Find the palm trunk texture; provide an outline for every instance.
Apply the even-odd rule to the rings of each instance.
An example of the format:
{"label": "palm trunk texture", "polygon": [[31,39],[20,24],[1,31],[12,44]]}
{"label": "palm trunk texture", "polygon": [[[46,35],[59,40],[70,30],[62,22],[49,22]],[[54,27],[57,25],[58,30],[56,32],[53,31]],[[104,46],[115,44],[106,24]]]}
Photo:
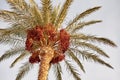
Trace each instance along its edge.
{"label": "palm trunk texture", "polygon": [[39,71],[38,80],[47,80],[49,68],[50,66],[50,62],[52,59],[54,55],[54,50],[50,47],[45,47],[43,48],[44,54],[45,55],[43,55],[41,60],[40,67]]}

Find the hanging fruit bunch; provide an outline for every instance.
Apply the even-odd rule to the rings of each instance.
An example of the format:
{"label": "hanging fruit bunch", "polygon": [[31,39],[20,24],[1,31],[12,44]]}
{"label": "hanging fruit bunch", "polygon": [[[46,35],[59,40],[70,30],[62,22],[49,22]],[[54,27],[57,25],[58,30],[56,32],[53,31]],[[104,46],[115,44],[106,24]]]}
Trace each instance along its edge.
{"label": "hanging fruit bunch", "polygon": [[59,31],[57,31],[53,25],[49,24],[48,25],[42,26],[37,26],[33,28],[28,30],[27,33],[26,46],[26,50],[28,50],[31,54],[30,59],[29,57],[29,62],[32,63],[39,63],[42,55],[43,55],[43,53],[41,49],[44,46],[48,45],[52,47],[55,47],[54,54],[54,56],[52,60],[51,59],[51,63],[58,63],[58,62],[63,60],[65,58],[65,54],[64,54],[67,49],[68,49],[69,45],[70,35],[63,29],[62,29]]}

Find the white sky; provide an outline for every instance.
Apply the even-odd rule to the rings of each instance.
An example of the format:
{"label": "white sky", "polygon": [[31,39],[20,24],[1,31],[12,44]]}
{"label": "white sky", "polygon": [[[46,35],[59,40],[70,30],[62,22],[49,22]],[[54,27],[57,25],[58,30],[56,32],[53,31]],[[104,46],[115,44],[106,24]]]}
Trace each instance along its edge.
{"label": "white sky", "polygon": [[[105,46],[105,47],[101,45],[106,52],[110,55],[110,59],[104,59],[108,61],[114,68],[114,70],[108,68],[95,63],[84,63],[86,71],[86,72],[84,75],[81,71],[81,74],[80,72],[82,80],[120,80],[120,76],[117,74],[120,74],[120,64],[119,59],[120,53],[120,38],[119,34],[120,26],[120,16],[119,18],[120,10],[120,4],[119,6],[120,0],[74,0],[74,3],[72,4],[68,13],[70,15],[68,15],[66,20],[69,21],[69,19],[75,18],[74,17],[75,15],[80,13],[85,10],[92,7],[98,6],[102,6],[102,8],[98,11],[94,13],[86,18],[85,17],[86,22],[88,20],[93,20],[100,19],[104,21],[101,23],[90,26],[82,30],[88,34],[91,34],[106,37],[114,41],[118,46],[117,48],[113,48]],[[5,62],[0,63],[0,80],[14,80],[16,76],[18,69],[19,71],[18,66],[22,64],[21,63],[16,66],[12,69],[9,68],[11,61],[13,61],[13,58],[10,59],[3,61]],[[36,73],[33,73],[36,71],[37,71],[36,67],[34,72],[33,71],[29,74],[23,79],[21,80],[35,80],[37,77]],[[0,9],[8,9],[8,5],[6,5],[5,0],[0,0]],[[2,55],[4,51],[8,49],[8,46],[5,46],[1,45],[0,51],[0,55]],[[62,0],[51,0],[56,4],[61,3],[64,1]],[[6,27],[6,24],[2,22],[0,22],[0,28],[2,28]],[[49,80],[55,80],[51,78],[50,78]],[[39,4],[39,0],[35,0],[38,2]],[[71,80],[70,78],[69,80]]]}

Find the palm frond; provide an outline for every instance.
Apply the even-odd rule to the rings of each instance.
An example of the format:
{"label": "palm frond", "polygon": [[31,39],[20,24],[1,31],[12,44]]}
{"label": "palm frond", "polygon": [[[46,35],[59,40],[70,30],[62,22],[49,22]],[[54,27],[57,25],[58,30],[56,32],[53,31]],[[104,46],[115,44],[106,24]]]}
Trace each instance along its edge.
{"label": "palm frond", "polygon": [[93,42],[104,43],[102,44],[108,45],[114,47],[116,47],[116,44],[112,41],[109,39],[101,37],[98,37],[91,35],[77,34],[71,34],[70,37],[71,35],[71,39],[75,39],[88,41]]}
{"label": "palm frond", "polygon": [[52,10],[51,1],[49,0],[41,0],[42,2],[42,15],[44,19],[44,24],[52,23],[50,22],[51,20],[51,14]]}
{"label": "palm frond", "polygon": [[71,48],[71,50],[76,52],[78,55],[78,52],[81,57],[82,55],[83,60],[87,60],[90,61],[90,60],[95,62],[99,62],[98,63],[106,66],[113,69],[113,67],[112,66],[101,59],[100,59],[98,55],[91,53],[87,51],[83,51],[73,48]]}
{"label": "palm frond", "polygon": [[80,47],[84,47],[92,50],[95,51],[101,55],[105,57],[109,57],[108,58],[110,57],[102,50],[98,47],[92,44],[84,42],[80,42],[76,41],[78,42],[74,42],[74,44],[80,46]]}
{"label": "palm frond", "polygon": [[84,51],[82,52],[84,56],[82,57],[85,57],[86,60],[94,60],[92,61],[97,62],[108,67],[113,69],[113,67],[112,66],[101,59],[96,55],[92,53],[86,52],[88,51]]}
{"label": "palm frond", "polygon": [[65,64],[67,65],[67,68],[71,73],[76,80],[81,80],[80,76],[77,69],[75,69],[75,67],[67,60],[65,60]]}
{"label": "palm frond", "polygon": [[5,52],[0,58],[0,62],[13,56],[17,54],[19,54],[26,49],[23,48],[25,47],[18,47],[20,48],[17,47],[12,49],[11,49]]}
{"label": "palm frond", "polygon": [[62,80],[62,75],[61,74],[62,70],[61,69],[61,65],[59,63],[57,66],[58,77],[57,75],[58,79],[56,80]]}
{"label": "palm frond", "polygon": [[82,71],[85,72],[84,68],[81,62],[80,61],[73,52],[69,49],[67,54],[77,63]]}
{"label": "palm frond", "polygon": [[21,46],[19,45],[24,44],[24,39],[21,38],[13,35],[5,35],[3,36],[4,35],[0,36],[0,43],[5,44],[9,44],[13,46]]}
{"label": "palm frond", "polygon": [[12,24],[11,27],[3,29],[0,30],[0,36],[3,37],[13,35],[10,37],[15,36],[16,36],[20,38],[25,38],[26,36],[26,32],[28,28],[24,26],[23,25],[18,23],[19,24]]}
{"label": "palm frond", "polygon": [[33,21],[32,19],[33,23],[34,21],[33,25],[30,26],[34,26],[33,27],[37,25],[42,25],[43,23],[43,18],[42,13],[38,6],[34,1],[35,0],[30,0],[30,10]]}
{"label": "palm frond", "polygon": [[77,31],[78,30],[82,29],[83,27],[88,26],[93,24],[100,23],[102,21],[100,20],[93,20],[91,21],[85,22],[81,22],[76,25],[72,27],[71,28],[70,30],[72,33]]}
{"label": "palm frond", "polygon": [[28,55],[30,54],[26,51],[23,52],[23,53],[14,60],[10,66],[10,68],[14,67],[16,63],[23,59]]}
{"label": "palm frond", "polygon": [[17,76],[15,80],[21,80],[33,67],[33,65],[31,63],[27,62],[25,63],[24,64],[24,65],[20,67],[19,74],[18,72]]}
{"label": "palm frond", "polygon": [[[28,15],[18,14],[14,12],[5,10],[0,10],[0,19],[6,22],[10,22],[11,23],[10,26],[12,23],[12,27],[14,25],[18,25],[18,23],[20,27],[22,24],[22,28],[23,26],[26,27],[32,26],[30,25],[33,24],[34,21],[33,20],[31,16],[32,15]],[[28,25],[28,23],[29,23],[29,24]]]}
{"label": "palm frond", "polygon": [[70,5],[73,1],[74,0],[66,0],[66,1],[61,9],[60,13],[56,21],[55,25],[57,28],[58,29],[61,25],[67,14],[68,9]]}
{"label": "palm frond", "polygon": [[78,21],[78,20],[83,18],[87,16],[88,15],[89,15],[94,12],[98,10],[99,8],[100,10],[100,6],[96,7],[94,7],[87,10],[83,12],[77,16],[70,22],[66,28],[67,30],[71,28],[72,25]]}
{"label": "palm frond", "polygon": [[60,5],[56,6],[58,7],[54,7],[51,15],[51,17],[52,15],[51,22],[54,26],[57,19],[60,9]]}
{"label": "palm frond", "polygon": [[29,7],[25,1],[26,0],[7,0],[7,1],[11,6],[11,7],[15,12],[20,13],[26,13]]}
{"label": "palm frond", "polygon": [[5,10],[0,10],[0,19],[7,22],[15,22],[19,20],[24,19],[20,17],[20,15],[14,12]]}
{"label": "palm frond", "polygon": [[8,34],[12,34],[18,36],[18,37],[22,37],[24,39],[26,36],[26,32],[29,27],[25,27],[28,25],[25,26],[25,23],[24,25],[17,23],[19,24],[15,23],[17,24],[12,24],[10,28],[7,29],[8,31],[7,30]]}
{"label": "palm frond", "polygon": [[62,72],[62,71],[60,63],[52,65],[54,66],[55,73],[56,79],[57,80],[62,80],[62,74],[61,76]]}
{"label": "palm frond", "polygon": [[[43,26],[50,23],[51,25],[51,23],[56,27],[56,31],[57,31],[58,29],[58,33],[56,32],[55,33],[58,36],[55,36],[55,40],[57,37],[57,43],[56,40],[50,41],[51,42],[56,42],[54,48],[55,46],[55,51],[59,46],[59,29],[64,21],[68,11],[69,7],[73,1],[74,0],[65,0],[65,2],[62,7],[58,6],[53,8],[51,4],[51,0],[41,0],[42,5],[41,9],[36,3],[35,0],[29,0],[30,3],[25,2],[28,0],[7,0],[7,1],[10,5],[12,9],[11,11],[4,10],[0,10],[0,19],[6,22],[9,22],[11,27],[4,29],[0,29],[0,43],[3,43],[15,45],[13,46],[15,47],[5,52],[0,58],[0,62],[13,56],[19,54],[17,58],[13,61],[10,67],[14,67],[15,64],[24,58],[28,55],[28,53],[25,49],[25,46],[20,44],[25,44],[26,36],[27,33],[26,32],[29,28],[33,28],[38,25]],[[85,27],[86,26],[101,22],[101,20],[94,20],[86,22],[79,21],[81,20],[81,19],[100,9],[100,6],[98,6],[89,9],[76,16],[73,20],[69,22],[65,29],[69,32],[70,32],[70,45],[67,51],[67,55],[73,60],[74,60],[75,64],[79,66],[82,71],[85,72],[84,67],[78,55],[75,54],[79,54],[83,59],[84,60],[96,62],[98,63],[106,66],[113,69],[113,68],[111,65],[100,58],[98,57],[100,56],[104,56],[108,58],[110,57],[100,48],[89,42],[98,42],[112,46],[116,46],[116,44],[110,40],[106,38],[92,36],[81,34],[72,34],[79,30]],[[25,62],[20,68],[19,72],[15,80],[20,80],[30,71],[33,66],[31,63],[27,62]],[[67,67],[66,67],[70,72],[76,80],[81,80],[80,75],[77,68],[79,67],[75,67],[74,63],[73,63],[68,60],[64,60]],[[62,65],[59,63],[57,63],[53,65],[54,67],[56,78],[58,80],[62,80]],[[54,33],[50,32],[53,30],[48,28],[48,30],[43,28],[38,30],[42,30],[42,32],[45,36],[45,39],[47,39],[46,36],[49,36],[53,35],[54,38]],[[36,40],[32,42],[40,42],[37,40],[33,39],[34,40]],[[90,52],[86,51],[85,52],[86,49],[90,50]],[[82,48],[86,48],[85,49],[85,50],[81,50]],[[95,51],[95,54],[91,53]],[[40,36],[41,35],[37,36],[40,37]],[[44,40],[41,41],[44,42]],[[37,31],[40,32],[41,32],[41,31]],[[29,40],[28,43],[29,45]]]}
{"label": "palm frond", "polygon": [[80,33],[82,34],[70,34],[70,38],[73,39],[81,39],[81,38],[86,36],[87,35]]}

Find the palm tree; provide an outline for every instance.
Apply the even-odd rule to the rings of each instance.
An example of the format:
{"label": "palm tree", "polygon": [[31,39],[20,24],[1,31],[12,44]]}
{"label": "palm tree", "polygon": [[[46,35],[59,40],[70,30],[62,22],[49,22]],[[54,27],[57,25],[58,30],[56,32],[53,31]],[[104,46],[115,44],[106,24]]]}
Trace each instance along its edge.
{"label": "palm tree", "polygon": [[[117,46],[112,41],[106,38],[93,36],[94,35],[87,35],[79,31],[80,30],[85,27],[89,25],[101,22],[101,20],[94,20],[86,22],[79,21],[83,18],[98,10],[101,6],[94,7],[87,10],[81,13],[68,23],[68,25],[63,28],[61,28],[61,26],[65,19],[69,7],[73,1],[74,0],[65,0],[65,2],[63,6],[59,6],[53,7],[50,0],[41,0],[41,2],[42,6],[40,7],[36,4],[34,0],[29,0],[28,4],[25,0],[7,0],[7,1],[11,7],[11,11],[5,10],[0,10],[0,19],[10,24],[8,28],[2,29],[0,29],[0,42],[3,43],[12,45],[12,48],[4,53],[0,58],[0,62],[11,57],[15,55],[19,55],[18,56],[12,63],[10,67],[14,67],[16,63],[23,59],[27,57],[29,57],[28,61],[20,67],[20,70],[15,80],[21,80],[33,66],[33,64],[38,63],[39,65],[39,69],[38,80],[47,80],[48,75],[49,71],[53,66],[55,71],[56,77],[57,75],[56,80],[62,80],[62,68],[61,60],[66,66],[66,67],[76,80],[81,80],[78,70],[80,68],[84,73],[85,71],[84,67],[82,63],[83,60],[96,62],[106,66],[110,68],[113,68],[110,64],[101,59],[100,56],[105,56],[103,57],[109,58],[109,56],[99,47],[95,45],[96,42],[105,44],[106,45],[114,47]],[[75,67],[75,64],[79,66],[80,67]]]}

